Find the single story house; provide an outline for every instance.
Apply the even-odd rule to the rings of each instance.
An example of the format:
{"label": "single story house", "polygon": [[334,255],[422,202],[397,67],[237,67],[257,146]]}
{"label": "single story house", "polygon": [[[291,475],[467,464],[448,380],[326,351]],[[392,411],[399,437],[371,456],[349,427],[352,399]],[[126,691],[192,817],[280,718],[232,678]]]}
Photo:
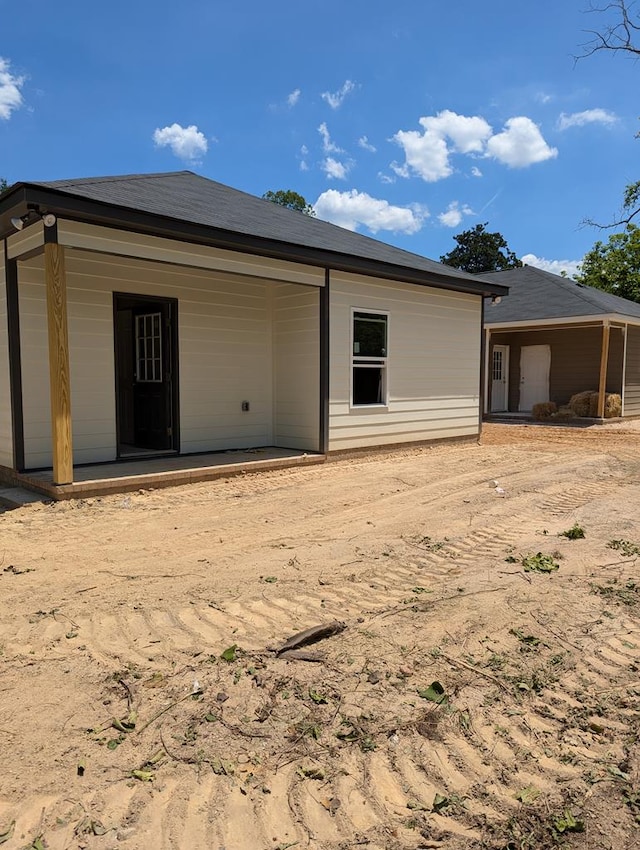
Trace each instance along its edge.
{"label": "single story house", "polygon": [[480,388],[483,299],[506,294],[507,288],[233,189],[187,171],[171,173],[15,183],[0,198],[0,476],[8,482],[38,483],[30,472],[41,470],[39,481],[53,497],[66,497],[83,466],[147,458],[163,458],[262,447],[278,447],[322,455],[343,449],[478,435],[481,415]]}
{"label": "single story house", "polygon": [[485,413],[510,412],[530,412],[535,403],[553,401],[559,406],[568,402],[572,395],[589,390],[598,391],[598,417],[603,417],[606,393],[616,393],[622,397],[622,416],[640,416],[640,304],[531,266],[480,275],[509,287],[509,298],[488,305],[485,313],[486,365]]}

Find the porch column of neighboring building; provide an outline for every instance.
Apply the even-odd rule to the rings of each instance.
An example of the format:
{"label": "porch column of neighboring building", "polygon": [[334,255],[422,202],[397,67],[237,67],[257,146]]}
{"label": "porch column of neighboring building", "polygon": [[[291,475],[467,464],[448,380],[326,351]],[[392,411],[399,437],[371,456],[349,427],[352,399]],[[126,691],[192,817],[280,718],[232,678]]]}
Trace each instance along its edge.
{"label": "porch column of neighboring building", "polygon": [[[484,340],[482,356],[481,375],[482,373],[481,384],[481,388],[483,396],[483,410],[484,414],[488,414],[489,410],[489,385],[491,369],[490,359],[491,339],[491,329],[484,329]],[[484,302],[483,304],[483,323],[484,321]]]}
{"label": "porch column of neighboring building", "polygon": [[606,320],[603,324],[602,345],[601,349],[600,372],[599,380],[597,418],[604,418],[606,393],[606,386],[609,351],[610,325]]}
{"label": "porch column of neighboring building", "polygon": [[622,372],[621,397],[621,416],[625,417],[625,398],[626,378],[627,356],[627,341],[629,324],[625,324],[623,327],[623,349]]}
{"label": "porch column of neighboring building", "polygon": [[64,248],[56,242],[46,242],[44,246],[49,354],[52,443],[53,465],[53,481],[55,485],[69,484],[73,482],[73,462],[69,354],[67,315],[66,281]]}

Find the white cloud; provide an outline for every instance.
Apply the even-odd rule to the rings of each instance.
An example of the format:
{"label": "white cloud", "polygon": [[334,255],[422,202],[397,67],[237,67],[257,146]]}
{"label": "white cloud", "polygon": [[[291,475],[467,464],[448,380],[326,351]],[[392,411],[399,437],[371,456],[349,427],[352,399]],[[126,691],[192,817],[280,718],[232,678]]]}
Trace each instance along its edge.
{"label": "white cloud", "polygon": [[0,119],[8,120],[12,112],[22,106],[23,102],[21,91],[20,91],[25,81],[25,77],[16,76],[11,73],[9,60],[0,57]]}
{"label": "white cloud", "polygon": [[303,144],[301,147],[300,151],[302,155],[307,155],[309,152],[309,150],[307,146]]}
{"label": "white cloud", "polygon": [[[413,130],[397,132],[392,138],[404,149],[405,164],[391,163],[392,170],[399,176],[408,177],[412,170],[427,182],[434,182],[450,176],[455,171],[450,158],[455,152],[475,157],[491,157],[511,167],[522,167],[557,156],[557,149],[549,147],[536,124],[527,117],[515,117],[508,120],[502,132],[495,135],[489,123],[482,116],[462,116],[450,110],[444,110],[433,116],[425,116],[418,119],[425,132]],[[471,172],[475,176],[481,176],[480,170],[476,168]]]}
{"label": "white cloud", "polygon": [[426,132],[422,134],[418,131],[398,131],[393,138],[404,150],[406,163],[402,166],[392,162],[391,167],[398,176],[408,177],[412,168],[422,179],[428,182],[434,182],[447,177],[454,172],[449,160],[449,151],[445,139],[432,133]]}
{"label": "white cloud", "polygon": [[468,117],[460,115],[450,110],[444,110],[435,116],[422,117],[419,122],[425,129],[426,133],[432,133],[442,138],[451,138],[455,150],[462,153],[482,152],[485,142],[492,134],[492,128],[484,118],[477,116]]}
{"label": "white cloud", "polygon": [[332,141],[328,129],[326,122],[323,122],[318,128],[318,133],[322,136],[323,144],[323,149],[325,153],[341,153],[344,151]]}
{"label": "white cloud", "polygon": [[299,167],[301,172],[302,171],[308,171],[309,167],[306,161],[302,160]]}
{"label": "white cloud", "polygon": [[444,110],[434,116],[426,116],[418,119],[425,132],[413,131],[398,131],[393,138],[404,149],[406,164],[428,182],[433,182],[450,176],[454,170],[450,161],[450,153],[455,152],[467,154],[481,154],[492,132],[491,127],[484,118],[477,116],[462,116],[450,110]]}
{"label": "white cloud", "polygon": [[554,99],[552,95],[542,91],[536,93],[535,98],[537,101],[543,104],[547,104]]}
{"label": "white cloud", "polygon": [[558,129],[562,131],[572,127],[580,127],[592,123],[599,123],[609,126],[617,122],[617,116],[613,113],[601,108],[592,109],[570,114],[562,113],[558,120]]}
{"label": "white cloud", "polygon": [[326,92],[322,93],[321,96],[329,105],[334,110],[340,107],[347,95],[355,89],[355,84],[350,80],[346,80],[341,89],[334,93]]}
{"label": "white cloud", "polygon": [[479,178],[483,176],[482,172],[477,166],[473,166],[471,169],[471,175],[475,177]]}
{"label": "white cloud", "polygon": [[408,165],[406,162],[402,165],[394,161],[390,165],[391,170],[399,177],[408,178],[410,175],[410,170]]}
{"label": "white cloud", "polygon": [[288,95],[287,100],[287,104],[291,107],[295,106],[298,102],[301,95],[301,91],[298,87]]}
{"label": "white cloud", "polygon": [[350,169],[350,164],[341,162],[331,157],[326,157],[322,163],[322,168],[329,179],[345,179]]}
{"label": "white cloud", "polygon": [[353,231],[360,225],[366,226],[371,232],[376,233],[381,230],[413,234],[421,229],[423,221],[428,215],[426,208],[417,206],[411,207],[402,207],[391,205],[386,200],[374,198],[367,194],[354,189],[344,192],[328,190],[321,194],[313,206],[318,217]]}
{"label": "white cloud", "polygon": [[452,201],[445,212],[438,215],[438,218],[441,224],[448,227],[457,227],[461,222],[465,215],[473,215],[473,211],[467,204],[460,206],[458,201]]}
{"label": "white cloud", "polygon": [[506,120],[504,131],[490,137],[487,143],[487,155],[512,168],[521,168],[556,157],[558,153],[557,149],[549,146],[544,139],[537,125],[528,117],[520,116]]}
{"label": "white cloud", "polygon": [[521,261],[525,264],[539,268],[545,271],[560,275],[563,270],[569,277],[573,277],[579,270],[582,260],[549,260],[542,258],[530,253],[521,257]]}
{"label": "white cloud", "polygon": [[358,145],[362,148],[370,152],[375,153],[376,151],[376,147],[369,143],[368,138],[366,134],[358,139]]}
{"label": "white cloud", "polygon": [[196,125],[191,125],[185,128],[177,123],[161,128],[157,128],[152,136],[157,147],[170,147],[175,156],[189,163],[195,163],[208,151],[208,142],[203,133],[199,131]]}
{"label": "white cloud", "polygon": [[395,178],[383,172],[378,172],[378,177],[381,182],[385,184],[391,184],[396,183]]}

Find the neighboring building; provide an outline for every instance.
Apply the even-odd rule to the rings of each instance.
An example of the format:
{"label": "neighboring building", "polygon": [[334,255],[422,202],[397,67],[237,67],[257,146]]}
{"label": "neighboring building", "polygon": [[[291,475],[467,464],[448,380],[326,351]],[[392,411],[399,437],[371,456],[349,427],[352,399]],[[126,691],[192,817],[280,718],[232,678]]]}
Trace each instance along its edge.
{"label": "neighboring building", "polygon": [[180,455],[268,446],[323,454],[340,449],[478,435],[483,297],[507,293],[504,287],[186,172],[15,184],[0,197],[0,359],[0,470],[7,481],[28,470],[49,469],[55,486],[73,483],[75,466],[147,456]]}
{"label": "neighboring building", "polygon": [[618,393],[622,398],[622,416],[640,416],[640,304],[530,266],[516,269],[484,274],[481,278],[509,286],[509,297],[487,306],[485,316],[487,368],[486,373],[485,412],[530,412],[534,404],[547,401],[565,405],[575,393],[590,390],[599,392],[598,416],[603,417],[605,393]]}

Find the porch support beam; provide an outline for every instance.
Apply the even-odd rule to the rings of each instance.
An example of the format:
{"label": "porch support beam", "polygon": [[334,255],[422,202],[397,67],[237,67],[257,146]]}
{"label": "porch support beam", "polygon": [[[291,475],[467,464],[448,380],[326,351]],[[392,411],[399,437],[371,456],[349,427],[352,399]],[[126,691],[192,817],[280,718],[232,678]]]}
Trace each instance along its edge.
{"label": "porch support beam", "polygon": [[44,247],[45,257],[45,280],[46,284],[49,354],[53,471],[53,483],[57,485],[72,484],[73,480],[72,428],[70,382],[65,261],[64,248],[55,242],[47,242]]}
{"label": "porch support beam", "polygon": [[621,399],[621,415],[625,417],[625,399],[626,377],[627,355],[627,350],[628,324],[625,324],[623,328],[623,349],[622,372]]}
{"label": "porch support beam", "polygon": [[604,322],[603,326],[600,369],[598,396],[598,403],[597,414],[599,418],[604,418],[606,393],[606,386],[609,349],[610,327],[608,322]]}

